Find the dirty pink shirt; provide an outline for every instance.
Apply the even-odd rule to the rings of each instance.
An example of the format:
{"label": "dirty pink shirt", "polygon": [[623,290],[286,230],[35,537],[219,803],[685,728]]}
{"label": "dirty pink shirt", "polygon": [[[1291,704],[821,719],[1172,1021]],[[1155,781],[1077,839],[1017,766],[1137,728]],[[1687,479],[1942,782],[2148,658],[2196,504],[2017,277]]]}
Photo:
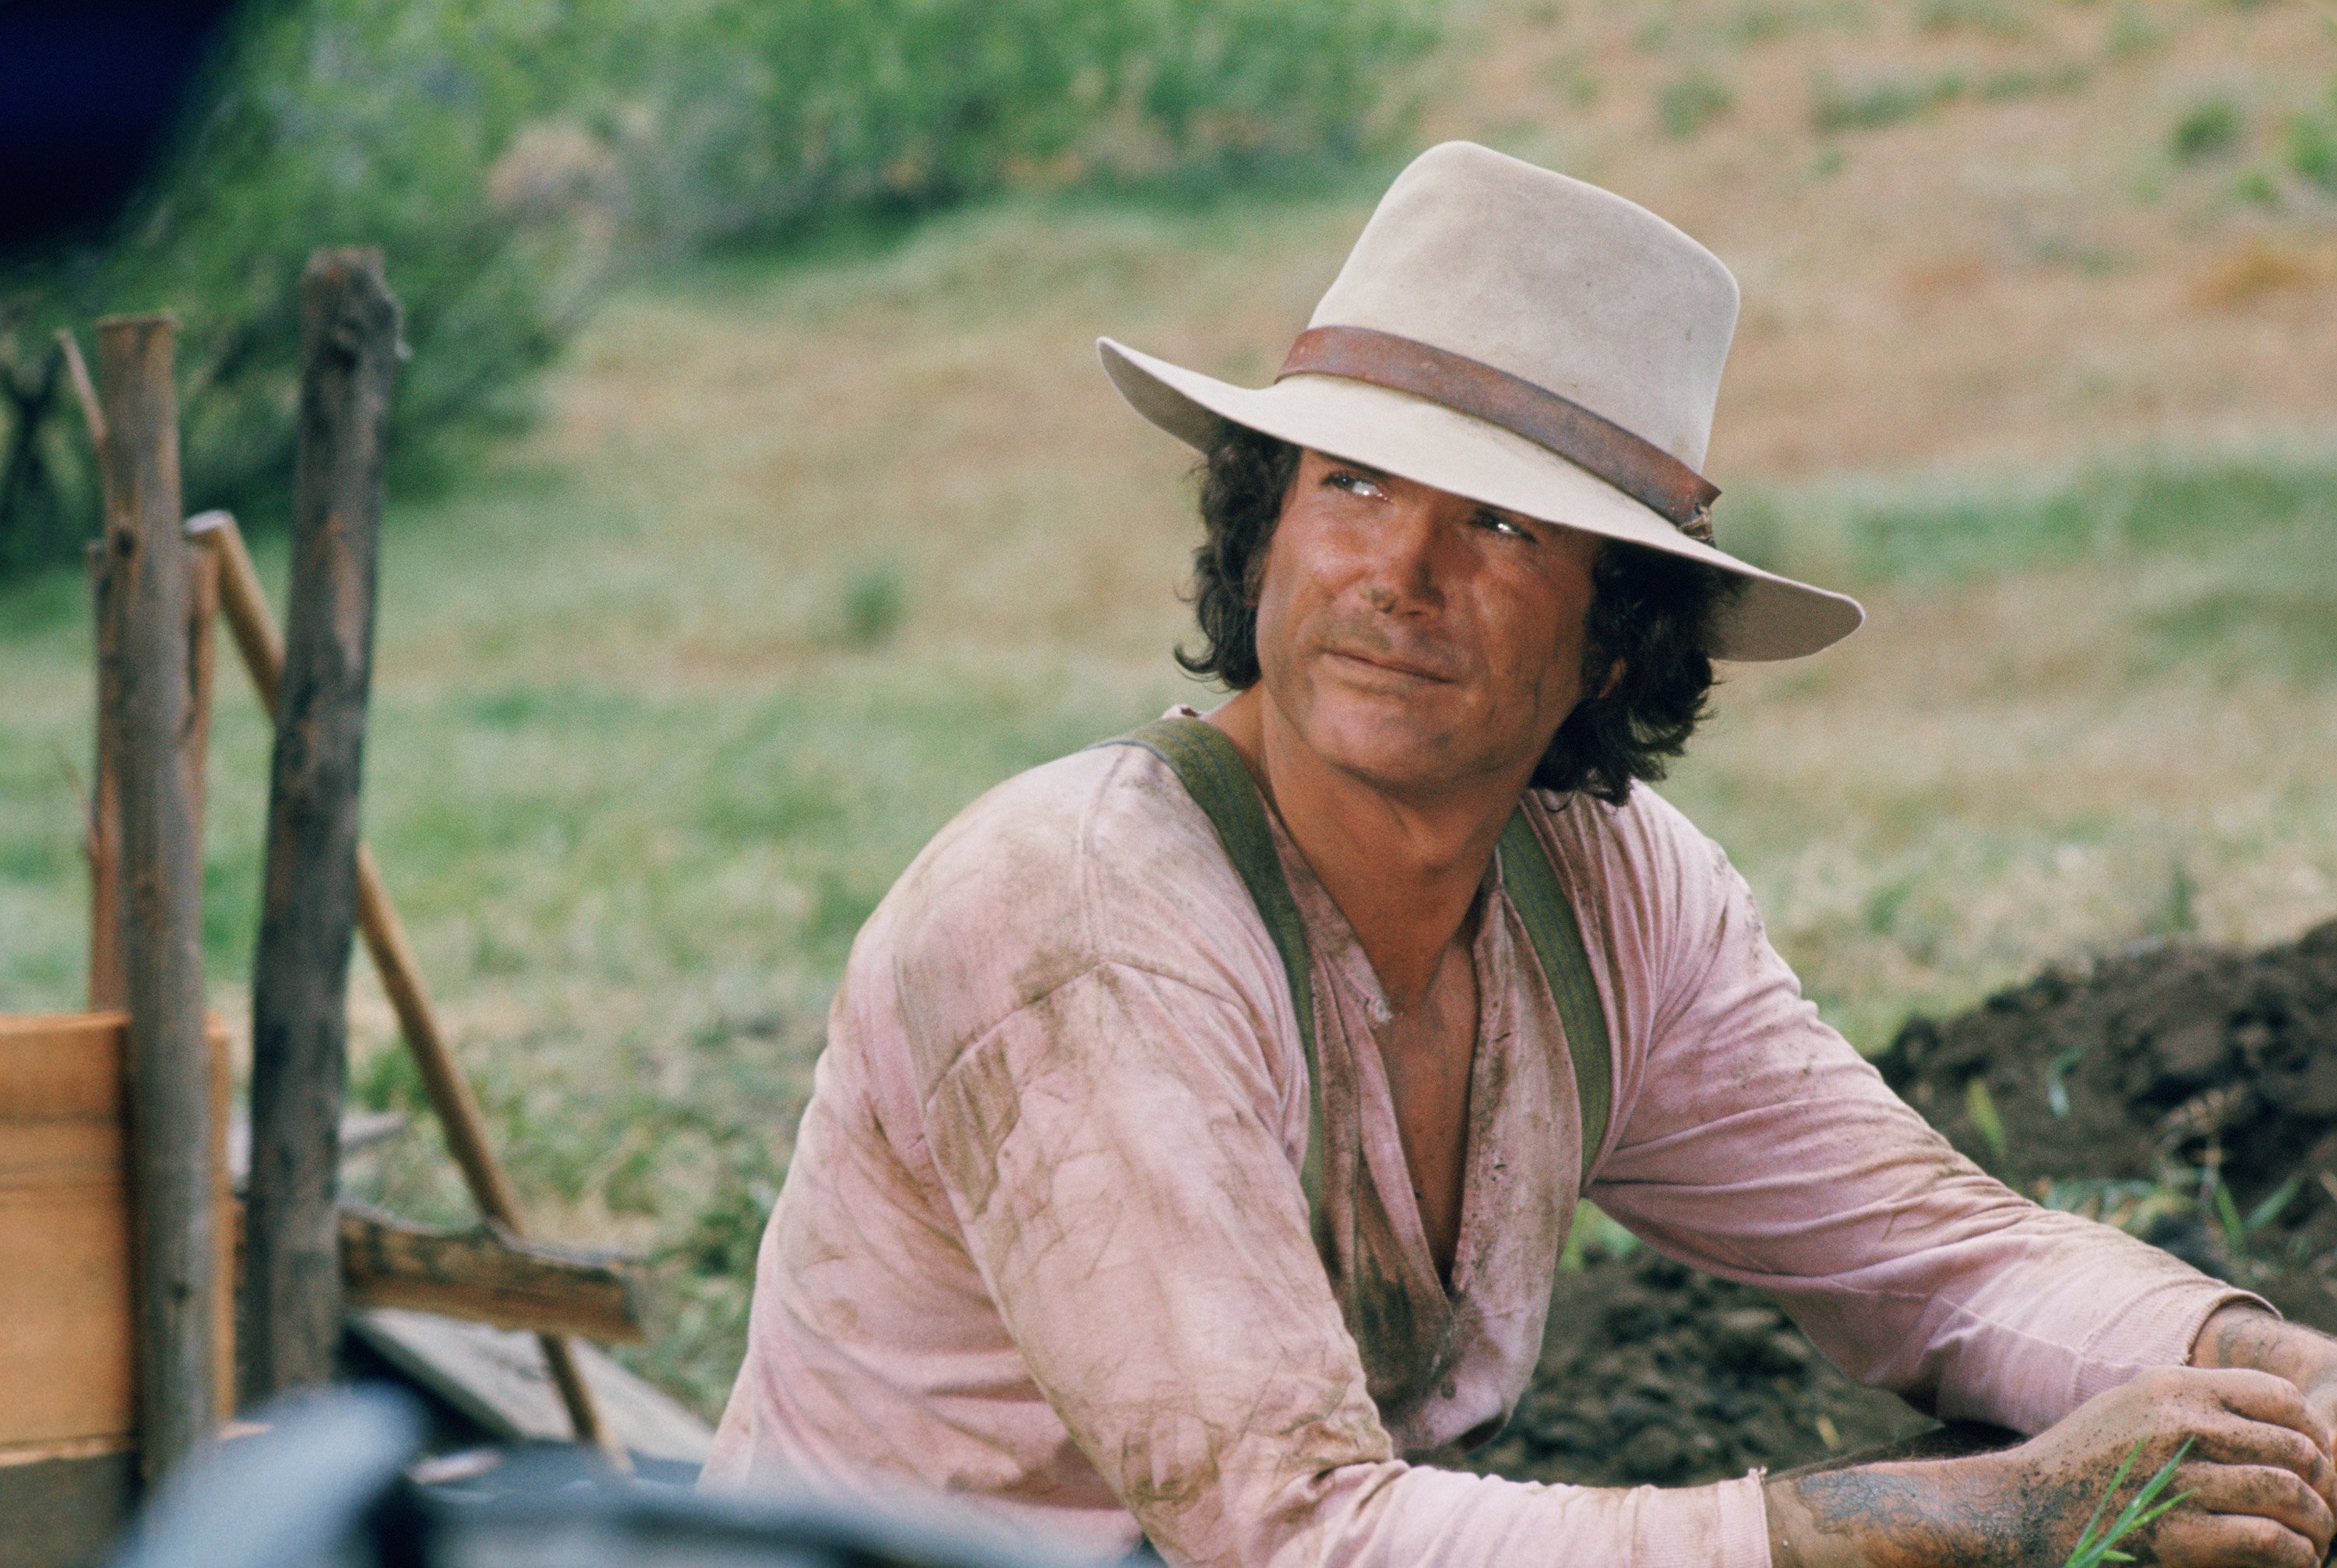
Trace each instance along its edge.
{"label": "dirty pink shirt", "polygon": [[1208,823],[1164,763],[1135,746],[1090,750],[1010,779],[963,811],[914,861],[856,941],[786,1183],[760,1250],[747,1355],[705,1471],[710,1485],[777,1482],[886,1497],[945,1491],[1107,1552],[1149,1538],[1178,1564],[1767,1564],[1759,1474],[1705,1487],[1611,1489],[1517,1483],[1409,1462],[1495,1433],[1527,1384],[1543,1338],[1554,1264],[1583,1194],[1666,1254],[1773,1293],[1835,1365],[1937,1410],[2032,1432],[2146,1367],[2182,1363],[2208,1314],[2242,1295],[2108,1228],[2039,1208],[1982,1174],[1902,1104],[1816,1012],[1767,941],[1748,889],[1716,845],[1645,787],[1622,807],[1535,794],[1527,808],[1577,910],[1609,1025],[1614,1111],[1581,1194],[1580,1119],[1560,1021],[1494,866],[1473,954],[1481,1000],[1459,1242],[1449,1289],[1433,1264],[1409,1182],[1377,1041],[1389,1012],[1346,921],[1276,824],[1284,865],[1307,925],[1325,1094],[1327,1261],[1316,1252],[1299,1176],[1308,1129],[1306,1064],[1277,950]]}

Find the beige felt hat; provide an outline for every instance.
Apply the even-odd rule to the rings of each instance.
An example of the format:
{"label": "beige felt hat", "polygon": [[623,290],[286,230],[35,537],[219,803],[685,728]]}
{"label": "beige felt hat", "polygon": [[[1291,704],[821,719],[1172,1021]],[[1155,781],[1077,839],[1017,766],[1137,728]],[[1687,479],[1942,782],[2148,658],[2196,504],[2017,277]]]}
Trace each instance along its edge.
{"label": "beige felt hat", "polygon": [[1700,477],[1719,379],[1737,315],[1737,285],[1716,256],[1667,222],[1613,193],[1468,142],[1448,142],[1423,152],[1393,181],[1271,387],[1239,387],[1099,338],[1102,365],[1121,394],[1146,419],[1205,451],[1227,421],[1513,512],[1705,562],[1746,579],[1712,652],[1728,660],[1769,661],[1808,655],[1848,635],[1864,618],[1855,600],[1763,571],[1715,547],[1708,515],[1716,489]]}

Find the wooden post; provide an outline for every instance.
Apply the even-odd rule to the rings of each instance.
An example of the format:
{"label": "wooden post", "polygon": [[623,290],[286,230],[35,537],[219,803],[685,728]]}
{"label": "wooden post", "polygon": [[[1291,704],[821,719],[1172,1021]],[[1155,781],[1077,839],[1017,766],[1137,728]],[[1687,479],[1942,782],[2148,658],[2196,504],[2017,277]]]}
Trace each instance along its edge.
{"label": "wooden post", "polygon": [[[84,845],[91,882],[88,996],[93,1011],[117,1010],[128,1006],[119,894],[121,833],[118,764],[108,727],[99,724]],[[186,557],[188,708],[178,750],[186,779],[191,833],[200,871],[206,793],[206,765],[215,656],[214,622],[219,604],[219,560],[208,550],[193,550]],[[105,544],[90,545],[88,562],[95,614],[97,709],[102,714],[119,705],[121,671]]]}
{"label": "wooden post", "polygon": [[385,286],[379,251],[338,249],[315,253],[302,279],[303,358],[285,669],[276,717],[261,918],[253,983],[252,1145],[247,1240],[245,1394],[254,1398],[329,1379],[336,1368],[342,1307],[337,1223],[337,1131],[345,1089],[347,970],[356,916],[359,786],[373,630],[376,553],[391,383],[399,333],[399,309]]}
{"label": "wooden post", "polygon": [[[127,1005],[126,977],[123,974],[118,897],[120,818],[116,766],[107,726],[98,725],[95,761],[84,848],[91,870],[90,1008],[114,1011]],[[187,552],[186,633],[189,703],[180,747],[191,806],[192,831],[200,867],[208,742],[215,662],[215,622],[219,609],[219,561],[210,551]],[[87,552],[96,631],[97,710],[102,715],[118,705],[120,672],[105,544],[93,542]],[[61,328],[56,335],[59,357],[68,368],[103,481],[108,426],[74,335]]]}
{"label": "wooden post", "polygon": [[200,939],[200,847],[189,791],[188,550],[182,535],[173,362],[175,325],[168,316],[110,318],[97,328],[108,436],[103,445],[107,633],[119,670],[101,720],[116,771],[121,825],[119,883],[123,981],[130,1016],[127,1057],[136,1292],[138,1406],[142,1470],[150,1478],[163,1473],[212,1436],[219,1415],[215,1384],[218,1210],[212,1175],[211,1077],[204,1031]]}

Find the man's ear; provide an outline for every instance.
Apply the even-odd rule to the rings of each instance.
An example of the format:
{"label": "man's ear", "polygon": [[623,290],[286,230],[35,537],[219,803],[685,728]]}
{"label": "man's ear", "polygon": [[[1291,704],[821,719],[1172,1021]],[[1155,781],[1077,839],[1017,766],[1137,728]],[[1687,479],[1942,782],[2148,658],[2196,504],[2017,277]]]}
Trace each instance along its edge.
{"label": "man's ear", "polygon": [[1602,700],[1611,695],[1620,684],[1628,670],[1628,661],[1618,657],[1610,665],[1598,691],[1594,695],[1596,700]]}

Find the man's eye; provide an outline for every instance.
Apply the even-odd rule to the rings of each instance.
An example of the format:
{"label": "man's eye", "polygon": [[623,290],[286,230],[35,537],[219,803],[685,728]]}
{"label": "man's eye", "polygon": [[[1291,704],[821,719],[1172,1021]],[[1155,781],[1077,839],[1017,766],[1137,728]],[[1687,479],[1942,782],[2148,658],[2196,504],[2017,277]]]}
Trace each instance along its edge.
{"label": "man's eye", "polygon": [[1477,520],[1479,525],[1511,537],[1530,540],[1533,536],[1530,530],[1519,522],[1496,513],[1488,511],[1478,514]]}
{"label": "man's eye", "polygon": [[1377,483],[1369,477],[1351,470],[1335,470],[1325,475],[1324,483],[1331,486],[1357,495],[1374,498],[1382,496],[1384,492]]}

